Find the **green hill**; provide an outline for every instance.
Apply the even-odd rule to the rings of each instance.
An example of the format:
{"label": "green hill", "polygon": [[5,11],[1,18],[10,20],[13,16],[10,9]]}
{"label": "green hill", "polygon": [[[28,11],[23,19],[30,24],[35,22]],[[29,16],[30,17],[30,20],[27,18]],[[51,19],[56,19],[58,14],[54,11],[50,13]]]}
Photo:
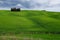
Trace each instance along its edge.
{"label": "green hill", "polygon": [[22,10],[21,12],[12,12],[8,10],[0,10],[0,31],[3,32],[1,31],[6,32],[12,31],[13,32],[22,31],[20,30],[25,31],[55,31],[56,33],[56,31],[60,32],[60,12],[54,12],[42,11],[38,11],[28,10],[30,11],[26,10]]}
{"label": "green hill", "polygon": [[[9,38],[9,36],[13,35],[12,37],[13,37],[17,36],[20,40],[21,37],[21,40],[28,37],[31,38],[31,37],[35,39],[34,40],[37,38],[37,40],[38,40],[38,38],[42,40],[44,39],[45,40],[60,40],[60,34],[54,34],[55,33],[51,34],[50,33],[44,34],[46,33],[38,34],[31,34],[33,35],[29,34],[24,33],[26,34],[20,34],[21,31],[22,32],[31,31],[44,32],[59,32],[60,33],[60,12],[52,12],[44,11],[30,10],[23,10],[20,12],[12,12],[9,10],[0,10],[0,35],[3,34],[6,33],[6,34],[4,37],[4,34],[1,38],[1,36],[0,37],[1,40],[3,39],[1,39],[3,36],[3,38],[7,37],[8,38],[4,40],[8,40]],[[6,35],[8,35],[8,33],[12,32],[10,33],[13,33],[11,35],[7,36]],[[18,34],[17,34],[14,36],[13,32],[14,33],[20,33]],[[11,38],[10,37],[10,39],[11,39]]]}

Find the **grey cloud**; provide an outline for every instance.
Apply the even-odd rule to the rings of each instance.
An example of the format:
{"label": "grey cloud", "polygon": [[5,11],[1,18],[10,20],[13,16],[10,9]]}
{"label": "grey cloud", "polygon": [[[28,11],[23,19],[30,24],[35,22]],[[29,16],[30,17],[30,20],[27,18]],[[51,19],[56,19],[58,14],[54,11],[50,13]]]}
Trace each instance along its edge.
{"label": "grey cloud", "polygon": [[[53,10],[57,8],[60,7],[60,4],[57,4],[57,5],[50,5],[49,2],[46,0],[47,2],[45,2],[43,3],[43,1],[41,0],[39,2],[36,2],[36,1],[38,1],[38,0],[36,0],[36,1],[35,0],[0,0],[0,8],[11,8],[11,7],[17,7],[18,4],[20,4],[20,7],[24,9],[26,8],[26,9],[45,9],[46,10],[47,9],[47,10]],[[40,2],[41,1],[41,3]],[[35,1],[35,2],[34,1]],[[58,9],[57,10],[58,10]]]}

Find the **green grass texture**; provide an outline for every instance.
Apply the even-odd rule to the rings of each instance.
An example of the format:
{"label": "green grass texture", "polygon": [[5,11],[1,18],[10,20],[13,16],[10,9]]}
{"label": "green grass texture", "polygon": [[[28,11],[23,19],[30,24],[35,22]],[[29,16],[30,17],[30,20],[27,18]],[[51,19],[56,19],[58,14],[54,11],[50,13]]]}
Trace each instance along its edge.
{"label": "green grass texture", "polygon": [[60,32],[60,12],[53,12],[45,11],[41,11],[37,10],[39,11],[35,10],[21,10],[21,12],[12,12],[9,10],[0,10],[0,32],[14,32],[27,31],[47,31],[56,32]]}

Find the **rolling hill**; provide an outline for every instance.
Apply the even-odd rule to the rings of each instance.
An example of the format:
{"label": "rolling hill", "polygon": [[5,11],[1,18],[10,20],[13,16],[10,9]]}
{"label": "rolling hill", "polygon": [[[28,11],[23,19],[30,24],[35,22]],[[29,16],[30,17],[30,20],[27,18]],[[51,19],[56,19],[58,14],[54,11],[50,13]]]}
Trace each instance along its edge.
{"label": "rolling hill", "polygon": [[23,30],[21,31],[53,31],[58,32],[56,31],[60,32],[60,12],[54,12],[42,11],[38,11],[34,10],[36,11],[32,10],[23,10],[20,12],[12,12],[8,10],[0,10],[0,29],[1,33],[2,31],[6,32],[5,31],[7,32],[10,31],[14,32]]}
{"label": "rolling hill", "polygon": [[[60,34],[49,34],[49,33],[45,34],[45,33],[42,33],[42,34],[32,34],[32,35],[31,34],[27,34],[25,33],[25,34],[20,34],[20,32],[28,32],[28,31],[33,31],[34,32],[34,31],[37,31],[37,32],[59,32],[60,33],[60,12],[38,11],[37,10],[22,10],[21,12],[12,12],[10,10],[0,10],[0,35],[5,33],[6,34],[5,36],[3,35],[3,39],[4,37],[9,37],[9,36],[6,36],[6,35],[8,35],[9,32],[11,32],[11,33],[19,33],[19,34],[15,34],[15,36],[12,36],[12,37],[18,36],[20,38],[21,37],[22,39],[26,37],[26,38],[28,37],[30,38],[33,37],[33,38],[40,38],[40,39],[44,39],[44,40],[60,40]],[[1,39],[1,36],[0,36],[0,39]],[[6,40],[8,40],[7,38]],[[34,39],[34,40],[36,40]],[[13,34],[12,34],[13,35]],[[11,35],[10,36],[11,36]]]}

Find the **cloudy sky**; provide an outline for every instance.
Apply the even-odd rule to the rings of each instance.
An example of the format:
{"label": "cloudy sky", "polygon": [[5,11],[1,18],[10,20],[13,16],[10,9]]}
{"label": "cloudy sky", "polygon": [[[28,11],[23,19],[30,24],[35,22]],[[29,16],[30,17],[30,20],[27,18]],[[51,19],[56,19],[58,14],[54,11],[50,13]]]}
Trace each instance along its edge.
{"label": "cloudy sky", "polygon": [[56,11],[60,11],[60,0],[0,0],[0,9],[8,9],[14,7],[20,8],[23,9],[28,9],[41,10],[45,10]]}

